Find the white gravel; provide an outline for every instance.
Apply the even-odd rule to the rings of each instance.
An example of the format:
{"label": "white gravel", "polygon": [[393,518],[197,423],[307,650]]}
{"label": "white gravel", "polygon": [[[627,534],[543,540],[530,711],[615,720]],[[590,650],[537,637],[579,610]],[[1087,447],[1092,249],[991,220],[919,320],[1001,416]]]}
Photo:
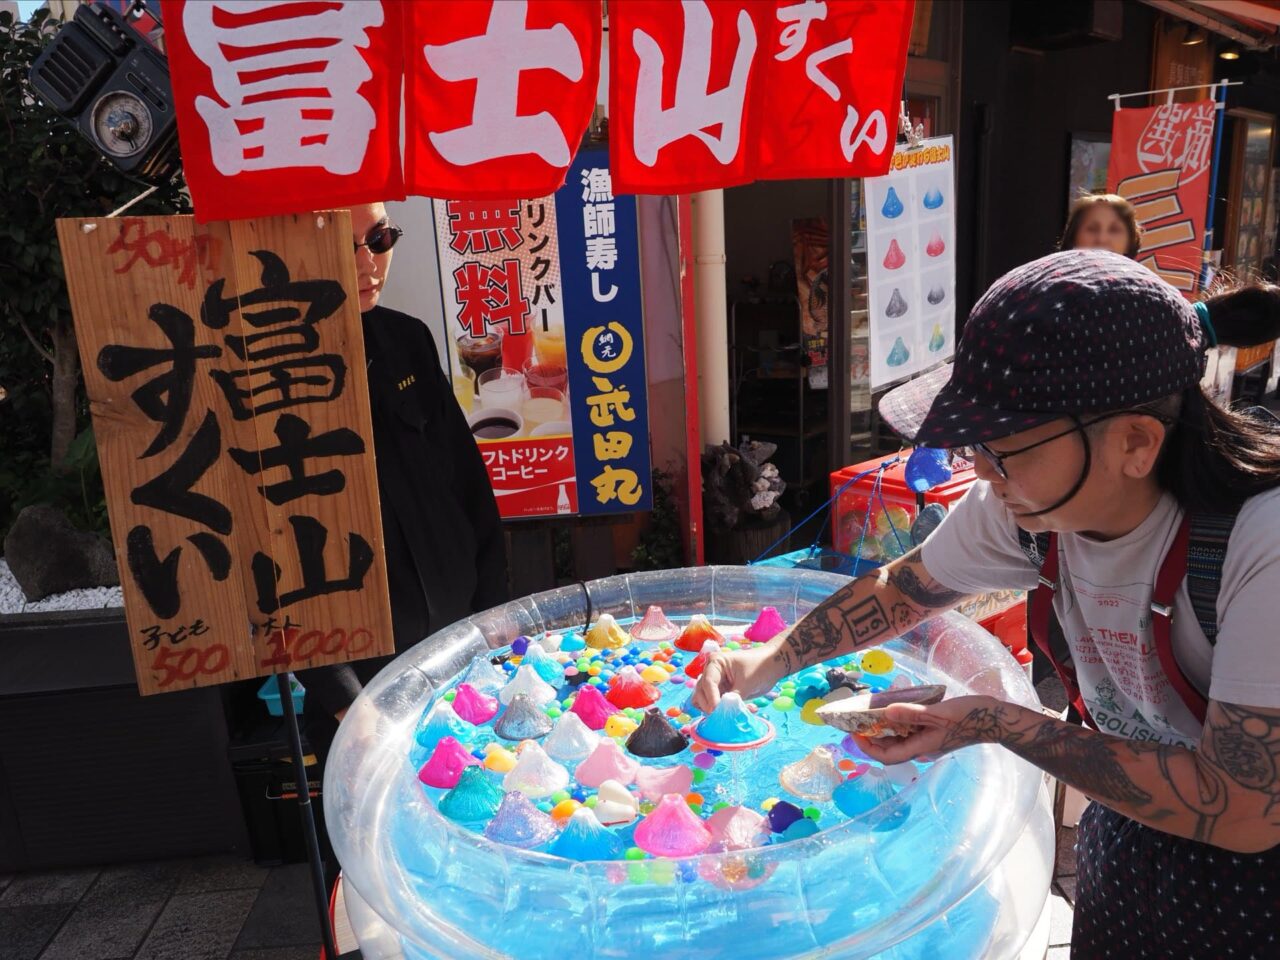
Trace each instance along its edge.
{"label": "white gravel", "polygon": [[113,608],[124,606],[121,587],[102,587],[73,590],[47,597],[35,602],[27,602],[22,590],[9,568],[7,561],[0,557],[0,615],[6,614]]}

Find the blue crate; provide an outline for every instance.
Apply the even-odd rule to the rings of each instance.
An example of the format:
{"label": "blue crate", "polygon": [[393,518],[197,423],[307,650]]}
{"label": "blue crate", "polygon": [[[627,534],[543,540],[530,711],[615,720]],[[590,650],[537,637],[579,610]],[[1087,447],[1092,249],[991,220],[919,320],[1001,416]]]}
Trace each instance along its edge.
{"label": "blue crate", "polygon": [[823,547],[810,547],[776,556],[757,562],[753,565],[773,567],[811,569],[840,574],[851,577],[860,576],[879,567],[880,563],[857,558]]}
{"label": "blue crate", "polygon": [[[269,676],[257,693],[258,698],[263,701],[270,716],[279,717],[284,715],[276,677]],[[300,715],[303,713],[305,698],[305,687],[290,673],[288,677],[295,713]]]}

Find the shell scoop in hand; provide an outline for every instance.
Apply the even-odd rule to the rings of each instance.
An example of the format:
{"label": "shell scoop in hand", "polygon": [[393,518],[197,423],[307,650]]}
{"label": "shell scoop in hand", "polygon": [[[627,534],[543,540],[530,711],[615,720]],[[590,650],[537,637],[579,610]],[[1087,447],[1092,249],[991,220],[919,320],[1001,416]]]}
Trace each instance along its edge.
{"label": "shell scoop in hand", "polygon": [[893,704],[906,703],[924,705],[931,705],[942,701],[946,692],[945,685],[926,685],[871,693],[863,693],[827,704],[817,709],[816,714],[832,727],[868,738],[903,736],[910,732],[910,727],[895,728],[885,722],[885,709]]}

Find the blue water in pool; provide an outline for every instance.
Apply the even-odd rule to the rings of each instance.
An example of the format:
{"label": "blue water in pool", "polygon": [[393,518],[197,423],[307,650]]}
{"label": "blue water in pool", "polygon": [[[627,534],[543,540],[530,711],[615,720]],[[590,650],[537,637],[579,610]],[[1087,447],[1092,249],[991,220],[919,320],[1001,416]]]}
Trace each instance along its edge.
{"label": "blue water in pool", "polygon": [[[764,814],[778,802],[793,803],[818,828],[814,840],[793,843],[777,833],[756,850],[671,861],[659,858],[578,863],[498,847],[479,836],[484,824],[457,829],[429,809],[446,791],[414,784],[415,796],[392,811],[387,826],[396,857],[424,909],[494,949],[521,960],[556,960],[579,957],[692,957],[763,960],[835,944],[891,917],[913,898],[935,895],[951,878],[944,865],[970,842],[968,823],[984,791],[963,752],[930,766],[895,770],[896,797],[851,821],[831,802],[791,796],[779,783],[779,771],[821,745],[833,746],[844,775],[855,777],[874,763],[842,746],[843,732],[802,720],[806,700],[827,693],[823,669],[803,671],[753,703],[778,731],[773,741],[758,750],[714,755],[686,750],[675,756],[640,762],[652,766],[687,765],[694,773],[692,809],[706,819],[719,806],[738,804]],[[996,903],[980,890],[950,910],[945,919],[881,957],[980,957],[996,911]],[[574,651],[567,662],[602,668],[594,681],[606,692],[610,674],[627,664],[643,669],[660,646],[636,644],[613,652]],[[680,709],[677,725],[697,716],[687,702],[694,684],[670,680],[659,685],[661,710]],[[881,690],[896,681],[927,682],[916,664],[896,664],[888,674],[863,674],[863,682]],[[490,722],[477,728],[467,745],[483,756],[483,745],[498,741]],[[565,710],[578,685],[566,680],[549,712]],[[696,654],[675,650],[670,657],[678,679]],[[635,857],[634,824],[612,829]],[[430,752],[416,745],[407,762],[415,774]],[[571,781],[565,793],[588,803],[594,792]],[[406,958],[448,956],[406,943]],[[501,665],[510,677],[517,664],[508,660]],[[548,812],[555,797],[539,803]],[[857,665],[853,657],[832,663]]]}

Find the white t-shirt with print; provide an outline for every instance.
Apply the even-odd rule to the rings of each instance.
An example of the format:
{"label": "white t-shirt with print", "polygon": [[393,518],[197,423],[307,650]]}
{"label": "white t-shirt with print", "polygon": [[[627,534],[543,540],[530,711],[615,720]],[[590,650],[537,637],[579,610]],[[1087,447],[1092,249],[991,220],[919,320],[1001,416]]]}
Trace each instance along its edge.
{"label": "white t-shirt with print", "polygon": [[[1070,649],[1085,703],[1100,730],[1125,738],[1196,746],[1203,729],[1162,672],[1154,642],[1151,602],[1155,578],[1181,523],[1183,512],[1172,495],[1165,494],[1141,525],[1123,537],[1105,542],[1072,533],[1058,535],[1059,581],[1053,604]],[[1249,499],[1240,511],[1228,544],[1217,604],[1219,631],[1213,647],[1198,624],[1185,581],[1178,587],[1172,624],[1172,646],[1175,659],[1190,682],[1212,700],[1264,708],[1280,708],[1280,492],[1280,488]],[[924,544],[923,561],[931,577],[953,590],[975,593],[1002,588],[1034,589],[1039,575],[1023,552],[1013,516],[985,482],[977,482]]]}

